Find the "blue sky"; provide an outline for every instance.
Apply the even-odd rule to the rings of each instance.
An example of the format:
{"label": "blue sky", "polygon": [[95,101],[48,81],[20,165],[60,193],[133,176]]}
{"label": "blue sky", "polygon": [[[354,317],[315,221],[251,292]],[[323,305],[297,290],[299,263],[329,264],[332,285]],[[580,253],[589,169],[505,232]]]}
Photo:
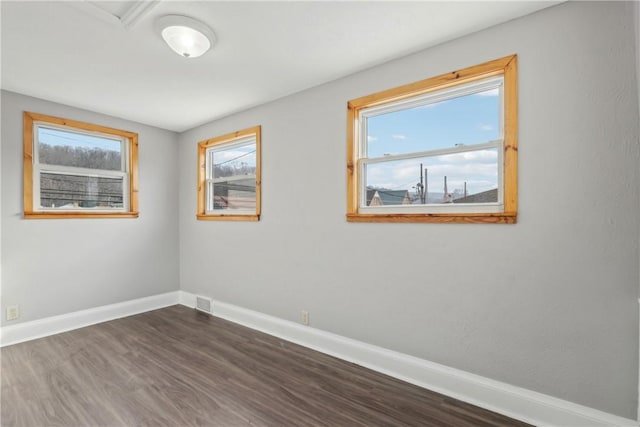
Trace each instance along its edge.
{"label": "blue sky", "polygon": [[[384,114],[368,118],[367,123],[368,153],[369,158],[447,148],[452,148],[459,144],[467,146],[485,143],[500,138],[499,119],[499,98],[497,90],[490,90],[479,94],[467,95],[445,101]],[[443,193],[444,176],[447,176],[449,192],[463,188],[466,181],[469,195],[497,187],[497,165],[498,153],[496,149],[485,149],[460,153],[380,163],[369,165],[366,173],[367,185],[392,189],[407,189],[413,192],[412,188],[420,180],[420,162],[428,171],[428,192]]]}

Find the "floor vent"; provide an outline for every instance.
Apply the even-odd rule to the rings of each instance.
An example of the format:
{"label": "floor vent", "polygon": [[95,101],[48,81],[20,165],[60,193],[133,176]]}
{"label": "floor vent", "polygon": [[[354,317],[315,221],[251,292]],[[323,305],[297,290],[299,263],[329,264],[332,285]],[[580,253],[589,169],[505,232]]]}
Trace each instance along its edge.
{"label": "floor vent", "polygon": [[212,308],[212,300],[209,298],[200,296],[196,296],[196,310],[209,314],[211,314]]}

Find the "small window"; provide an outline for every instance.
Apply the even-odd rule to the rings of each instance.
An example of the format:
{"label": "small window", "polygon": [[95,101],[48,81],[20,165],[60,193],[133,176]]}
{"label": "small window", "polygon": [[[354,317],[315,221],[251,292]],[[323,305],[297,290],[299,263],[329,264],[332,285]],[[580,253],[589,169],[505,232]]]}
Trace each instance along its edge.
{"label": "small window", "polygon": [[357,222],[490,222],[515,223],[517,215],[517,114],[516,55],[353,100],[348,103],[348,204],[347,220]]}
{"label": "small window", "polygon": [[253,221],[259,220],[261,203],[260,190],[261,183],[260,174],[260,162],[261,130],[258,126],[229,134],[199,142],[198,147],[198,196],[197,219],[204,220],[230,220]]}
{"label": "small window", "polygon": [[83,218],[138,217],[137,161],[138,137],[136,133],[70,120],[33,113],[24,112],[24,218]]}

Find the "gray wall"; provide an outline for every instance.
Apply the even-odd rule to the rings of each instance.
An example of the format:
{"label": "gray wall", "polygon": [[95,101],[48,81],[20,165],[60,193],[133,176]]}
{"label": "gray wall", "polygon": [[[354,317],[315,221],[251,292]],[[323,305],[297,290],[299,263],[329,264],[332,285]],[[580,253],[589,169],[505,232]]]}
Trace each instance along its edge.
{"label": "gray wall", "polygon": [[[2,292],[2,243],[1,245],[2,237],[2,222],[0,218],[0,310],[4,310],[0,312],[0,326],[2,323],[2,319],[6,318],[1,296]],[[0,119],[0,190],[2,187],[2,155],[1,157],[2,149],[1,139],[2,131],[2,124]],[[2,117],[2,92],[0,89],[0,118]],[[0,193],[0,216],[2,211],[2,198]],[[2,81],[1,70],[2,67],[0,67],[0,82]],[[0,7],[0,23],[1,21],[1,15],[2,7]],[[1,30],[0,32],[0,47],[1,45]]]}
{"label": "gray wall", "polygon": [[[631,3],[579,3],[569,2],[197,128],[180,136],[180,267],[182,289],[297,322],[302,308],[308,310],[314,327],[635,419],[638,375],[639,193],[638,103],[635,80],[634,25]],[[519,167],[519,221],[517,225],[362,224],[346,223],[346,102],[350,99],[514,53],[519,55],[520,156]],[[263,131],[263,218],[257,223],[195,221],[197,141],[259,124]]]}
{"label": "gray wall", "polygon": [[[634,16],[635,24],[635,33],[636,63],[636,80],[638,99],[638,103],[640,106],[640,2],[636,1],[634,4],[635,12]],[[640,421],[640,396],[639,397],[637,417]],[[640,379],[639,377],[638,386],[640,395]],[[640,368],[640,353],[638,363]],[[640,142],[640,134],[639,136],[639,144]],[[639,116],[640,118],[640,111]],[[640,269],[640,262],[639,267]]]}
{"label": "gray wall", "polygon": [[635,10],[635,19],[636,41],[635,45],[636,47],[636,70],[638,89],[638,99],[640,104],[640,1],[634,2]]}
{"label": "gray wall", "polygon": [[[167,292],[179,289],[178,256],[178,214],[176,209],[178,186],[176,133],[4,91],[2,95],[2,178],[2,324],[7,325]],[[22,114],[25,110],[133,131],[139,133],[140,217],[136,219],[96,219],[22,220]],[[5,322],[5,306],[19,303],[21,314],[19,321]]]}

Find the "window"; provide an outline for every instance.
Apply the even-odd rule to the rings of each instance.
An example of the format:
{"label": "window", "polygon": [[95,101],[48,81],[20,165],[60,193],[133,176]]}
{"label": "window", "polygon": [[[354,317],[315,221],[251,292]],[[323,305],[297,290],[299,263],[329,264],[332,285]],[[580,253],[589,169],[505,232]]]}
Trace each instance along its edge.
{"label": "window", "polygon": [[92,124],[33,113],[25,112],[23,117],[24,127],[23,143],[24,153],[23,167],[24,171],[24,218],[85,218],[138,217],[138,137],[136,133],[114,129]]}
{"label": "window", "polygon": [[513,55],[505,58],[349,101],[348,106],[348,162],[347,167],[348,187],[347,220],[354,222],[400,222],[515,223],[517,216],[517,91],[516,68],[517,57]]}
{"label": "window", "polygon": [[197,220],[225,220],[258,221],[260,216],[261,196],[260,160],[261,144],[261,128],[259,126],[199,142],[198,147],[198,193]]}

